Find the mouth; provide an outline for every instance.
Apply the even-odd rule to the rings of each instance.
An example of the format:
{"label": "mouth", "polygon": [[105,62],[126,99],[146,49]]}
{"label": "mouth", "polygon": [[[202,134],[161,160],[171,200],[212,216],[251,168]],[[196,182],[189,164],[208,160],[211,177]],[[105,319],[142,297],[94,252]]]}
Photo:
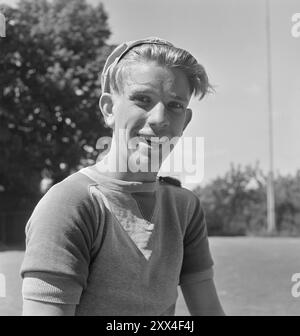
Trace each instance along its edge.
{"label": "mouth", "polygon": [[159,138],[159,137],[155,135],[141,134],[140,133],[136,135],[144,142],[146,142],[149,146],[156,145],[164,144],[166,142],[168,138],[167,137],[163,137]]}

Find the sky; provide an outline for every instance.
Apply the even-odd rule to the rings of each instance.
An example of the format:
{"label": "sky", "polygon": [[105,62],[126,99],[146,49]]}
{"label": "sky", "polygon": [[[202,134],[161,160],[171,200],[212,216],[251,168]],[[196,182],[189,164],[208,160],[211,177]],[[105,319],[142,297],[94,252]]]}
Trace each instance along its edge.
{"label": "sky", "polygon": [[[266,173],[269,167],[268,142],[268,110],[267,67],[266,18],[265,1],[259,0],[101,0],[108,15],[108,23],[112,33],[109,42],[116,44],[126,41],[151,36],[158,36],[168,40],[177,46],[189,50],[205,68],[216,92],[201,101],[192,100],[190,106],[193,110],[193,119],[184,133],[185,137],[204,137],[204,174],[201,182],[205,184],[219,175],[223,175],[229,168],[231,162],[244,165],[258,162]],[[300,166],[300,39],[292,36],[291,31],[293,26],[292,15],[300,12],[300,0],[270,0],[270,4],[272,104],[274,141],[274,171],[283,174],[294,173]],[[100,0],[89,0],[90,3],[96,4]]]}

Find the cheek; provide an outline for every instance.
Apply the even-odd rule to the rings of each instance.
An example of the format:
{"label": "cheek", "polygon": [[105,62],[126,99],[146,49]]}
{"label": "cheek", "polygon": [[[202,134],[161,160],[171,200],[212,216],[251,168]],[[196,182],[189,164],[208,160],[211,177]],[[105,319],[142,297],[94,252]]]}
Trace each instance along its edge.
{"label": "cheek", "polygon": [[130,119],[131,117],[130,111],[130,107],[128,104],[124,103],[120,103],[120,104],[116,106],[114,112],[116,123],[118,126],[119,127],[124,128]]}
{"label": "cheek", "polygon": [[184,127],[185,115],[181,115],[173,118],[170,123],[170,130],[172,137],[180,135],[182,132]]}
{"label": "cheek", "polygon": [[134,137],[139,130],[144,127],[145,124],[147,119],[147,113],[143,110],[129,104],[123,104],[122,107],[117,109],[115,116],[115,129],[121,130],[121,132],[124,131],[126,135],[125,136],[126,138],[130,137]]}
{"label": "cheek", "polygon": [[132,108],[134,109],[129,109],[126,113],[126,117],[125,115],[124,120],[126,123],[127,128],[134,129],[143,127],[146,122],[147,118],[147,114],[144,110],[137,108]]}

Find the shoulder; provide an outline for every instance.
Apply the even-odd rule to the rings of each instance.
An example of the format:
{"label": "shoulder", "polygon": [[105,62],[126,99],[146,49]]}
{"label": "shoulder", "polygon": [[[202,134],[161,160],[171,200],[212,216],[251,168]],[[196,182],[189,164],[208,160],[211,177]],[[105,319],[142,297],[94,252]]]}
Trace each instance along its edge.
{"label": "shoulder", "polygon": [[95,182],[80,172],[76,172],[55,185],[53,185],[39,201],[33,211],[31,219],[38,219],[45,222],[47,217],[61,222],[65,218],[77,218],[81,217],[88,218],[97,216],[98,212],[95,202],[90,191],[90,187]]}
{"label": "shoulder", "polygon": [[198,196],[192,191],[182,186],[180,181],[172,177],[166,176],[168,177],[159,177],[160,185],[160,189],[163,196],[163,200],[173,203],[179,210],[189,214],[193,214],[196,211],[201,208],[200,200]]}
{"label": "shoulder", "polygon": [[77,205],[81,203],[90,198],[89,187],[95,182],[85,175],[79,172],[76,172],[66,178],[60,182],[52,186],[47,192],[42,199],[45,202],[53,201],[56,203],[60,203],[72,205]]}
{"label": "shoulder", "polygon": [[[26,234],[28,239],[34,236],[32,233],[35,232],[35,236],[42,237],[45,239],[50,236],[54,239],[55,236],[58,241],[67,241],[70,237],[75,236],[80,232],[87,238],[86,241],[92,241],[95,233],[98,228],[98,224],[99,212],[96,207],[92,197],[90,194],[89,188],[94,182],[89,178],[79,172],[77,172],[51,187],[38,203],[34,209],[26,225]],[[82,246],[85,244],[81,243],[78,245]],[[77,241],[78,237],[73,238]]]}
{"label": "shoulder", "polygon": [[159,176],[159,180],[161,189],[163,189],[171,193],[177,197],[185,199],[194,203],[199,201],[198,196],[192,191],[182,186],[181,182],[180,180],[173,177],[167,176]]}

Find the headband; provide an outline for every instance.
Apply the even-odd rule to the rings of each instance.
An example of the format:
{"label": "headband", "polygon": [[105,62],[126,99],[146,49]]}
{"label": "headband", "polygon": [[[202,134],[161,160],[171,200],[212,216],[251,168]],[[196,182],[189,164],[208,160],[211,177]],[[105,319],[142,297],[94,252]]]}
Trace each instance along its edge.
{"label": "headband", "polygon": [[105,63],[101,76],[101,81],[102,93],[110,92],[110,84],[109,82],[110,74],[113,69],[123,57],[127,53],[132,49],[137,46],[145,44],[152,44],[165,45],[173,47],[173,44],[165,40],[155,37],[150,37],[148,38],[126,42],[116,47],[108,57]]}

